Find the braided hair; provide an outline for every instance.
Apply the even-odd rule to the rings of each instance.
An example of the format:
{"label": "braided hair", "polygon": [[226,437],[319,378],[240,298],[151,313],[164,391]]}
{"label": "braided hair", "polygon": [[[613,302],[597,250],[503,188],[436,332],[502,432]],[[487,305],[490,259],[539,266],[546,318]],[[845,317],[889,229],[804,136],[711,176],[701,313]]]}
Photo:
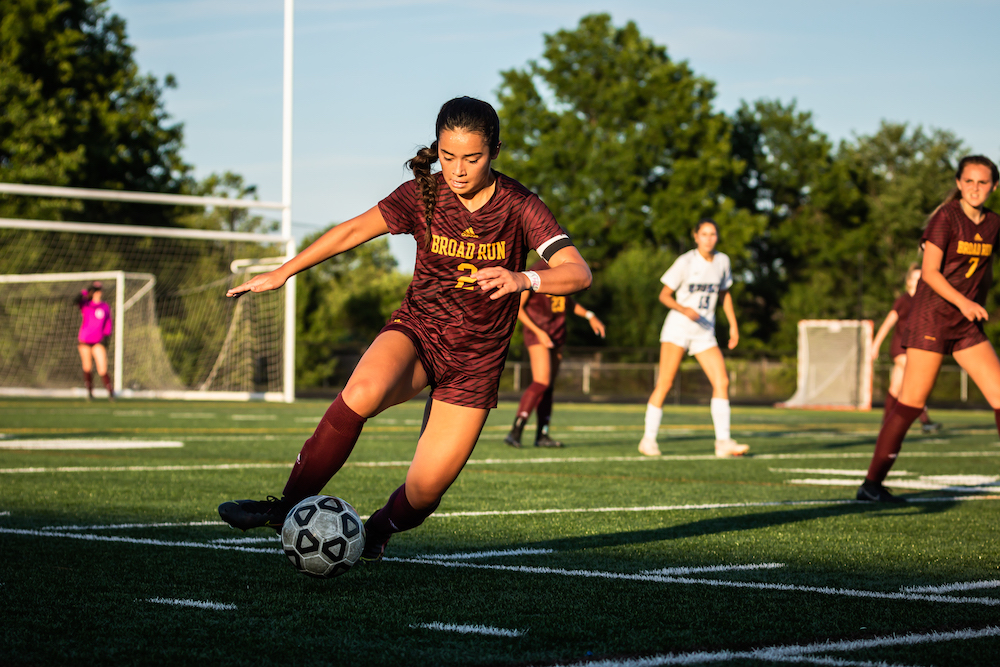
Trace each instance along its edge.
{"label": "braided hair", "polygon": [[426,222],[425,247],[429,247],[432,235],[431,226],[437,198],[437,177],[431,170],[432,166],[438,159],[438,138],[444,130],[455,131],[461,130],[477,133],[486,138],[490,150],[496,150],[500,145],[498,115],[491,105],[483,101],[466,96],[450,100],[442,106],[437,117],[435,128],[435,140],[430,146],[420,148],[415,156],[406,162],[406,167],[411,170],[418,185]]}

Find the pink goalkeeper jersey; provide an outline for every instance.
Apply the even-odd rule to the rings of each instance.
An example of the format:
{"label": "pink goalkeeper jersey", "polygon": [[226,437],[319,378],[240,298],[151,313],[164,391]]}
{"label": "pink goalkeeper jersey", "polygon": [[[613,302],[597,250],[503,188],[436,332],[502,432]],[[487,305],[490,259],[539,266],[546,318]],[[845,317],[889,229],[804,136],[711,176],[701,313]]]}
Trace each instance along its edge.
{"label": "pink goalkeeper jersey", "polygon": [[92,299],[87,299],[80,304],[80,308],[83,320],[78,335],[79,342],[92,345],[99,343],[112,332],[112,315],[110,307],[106,302],[96,303]]}

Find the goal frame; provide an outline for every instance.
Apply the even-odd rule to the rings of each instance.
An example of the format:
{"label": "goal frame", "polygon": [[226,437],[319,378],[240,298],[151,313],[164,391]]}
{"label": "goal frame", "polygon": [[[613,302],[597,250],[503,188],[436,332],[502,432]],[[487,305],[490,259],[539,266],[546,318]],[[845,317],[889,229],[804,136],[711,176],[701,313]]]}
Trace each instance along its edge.
{"label": "goal frame", "polygon": [[874,326],[872,320],[845,319],[841,320],[826,319],[799,320],[798,327],[797,375],[796,395],[807,386],[809,378],[807,327],[817,327],[848,326],[857,328],[859,337],[864,336],[864,341],[858,351],[858,397],[855,405],[822,404],[794,404],[795,395],[787,401],[776,403],[775,407],[781,408],[848,411],[852,410],[863,411],[870,411],[872,407],[873,373],[874,364],[870,352],[873,339]]}

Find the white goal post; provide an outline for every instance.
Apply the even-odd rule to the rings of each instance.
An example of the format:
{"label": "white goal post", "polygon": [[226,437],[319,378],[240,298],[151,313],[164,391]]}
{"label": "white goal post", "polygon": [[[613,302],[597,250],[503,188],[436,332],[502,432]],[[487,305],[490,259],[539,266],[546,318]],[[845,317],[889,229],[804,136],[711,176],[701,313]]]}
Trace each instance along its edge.
{"label": "white goal post", "polygon": [[871,320],[801,320],[798,325],[798,345],[797,390],[791,398],[776,407],[793,408],[856,410],[871,410],[872,395],[873,362],[872,358],[873,324]]}

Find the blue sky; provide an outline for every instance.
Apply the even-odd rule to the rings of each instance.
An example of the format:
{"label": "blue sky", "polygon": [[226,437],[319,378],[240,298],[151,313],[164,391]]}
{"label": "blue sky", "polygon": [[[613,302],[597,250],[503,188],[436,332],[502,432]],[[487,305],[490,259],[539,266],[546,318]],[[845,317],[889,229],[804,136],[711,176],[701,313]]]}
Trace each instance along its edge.
{"label": "blue sky", "polygon": [[[676,60],[686,60],[697,74],[716,81],[716,107],[728,113],[745,101],[767,98],[797,101],[800,109],[813,112],[816,126],[835,141],[874,132],[882,119],[954,131],[972,151],[1000,158],[998,60],[991,36],[1000,22],[1000,2],[895,0],[816,2],[721,0],[704,3],[646,0],[535,0],[531,1],[371,0],[363,2],[296,0],[293,159],[293,232],[298,237],[366,211],[410,176],[402,166],[418,146],[432,142],[434,116],[443,101],[461,94],[494,101],[502,70],[522,67],[542,54],[544,34],[575,27],[582,15],[608,12],[617,26],[632,20]],[[125,19],[141,70],[159,77],[174,73],[180,86],[164,93],[168,112],[185,126],[184,159],[195,166],[197,177],[232,169],[257,186],[261,199],[280,201],[281,181],[282,0],[109,0],[110,9]],[[390,243],[404,270],[413,267],[413,240],[393,238]]]}

